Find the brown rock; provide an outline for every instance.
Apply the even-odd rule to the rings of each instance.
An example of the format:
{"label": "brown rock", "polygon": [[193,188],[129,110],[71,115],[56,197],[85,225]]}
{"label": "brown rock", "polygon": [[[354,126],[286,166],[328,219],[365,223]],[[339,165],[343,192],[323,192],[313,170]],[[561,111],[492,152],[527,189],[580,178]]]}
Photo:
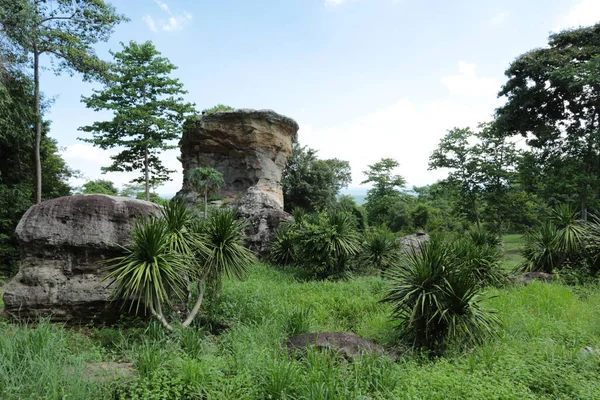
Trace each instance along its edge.
{"label": "brown rock", "polygon": [[554,281],[554,276],[551,274],[543,272],[529,272],[521,275],[517,277],[517,281],[525,284],[529,283],[533,281],[550,282]]}
{"label": "brown rock", "polygon": [[118,306],[109,302],[110,289],[107,282],[101,281],[106,266],[105,261],[122,253],[119,245],[124,245],[128,240],[133,223],[136,218],[158,213],[159,207],[152,203],[133,199],[102,195],[77,195],[49,200],[33,206],[25,213],[18,225],[16,231],[21,250],[20,271],[9,284],[4,295],[5,313],[16,318],[26,318],[42,316],[58,321],[88,321],[97,318],[108,320],[117,318],[119,314]]}
{"label": "brown rock", "polygon": [[222,173],[225,183],[219,194],[240,210],[240,216],[247,221],[248,246],[259,254],[264,254],[269,244],[271,235],[282,220],[286,220],[290,217],[283,212],[283,194],[280,181],[289,156],[291,155],[293,142],[297,136],[298,126],[296,122],[271,110],[241,110],[219,112],[203,116],[196,121],[188,123],[180,143],[183,169],[183,186],[177,196],[189,204],[202,204],[202,198],[189,183],[187,176],[194,169],[200,167],[216,169]]}

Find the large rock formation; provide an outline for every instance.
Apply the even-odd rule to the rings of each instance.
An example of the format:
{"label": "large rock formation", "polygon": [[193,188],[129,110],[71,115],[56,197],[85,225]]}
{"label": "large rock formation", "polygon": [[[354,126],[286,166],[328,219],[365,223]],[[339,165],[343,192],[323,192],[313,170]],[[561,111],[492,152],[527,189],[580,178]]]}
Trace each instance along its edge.
{"label": "large rock formation", "polygon": [[220,190],[221,195],[239,209],[240,216],[248,222],[247,236],[249,246],[258,253],[266,253],[271,234],[281,221],[288,219],[289,215],[283,212],[283,195],[280,181],[289,156],[292,150],[292,142],[297,138],[298,124],[291,119],[269,110],[252,110],[243,109],[204,115],[196,121],[188,123],[180,143],[184,176],[182,189],[177,196],[185,200],[188,204],[201,203],[201,197],[190,184],[187,178],[189,172],[198,167],[214,168],[223,174],[225,184]]}
{"label": "large rock formation", "polygon": [[8,286],[4,295],[5,312],[14,317],[23,318],[46,316],[58,321],[72,320],[86,321],[101,317],[104,321],[116,318],[119,313],[117,306],[108,301],[110,290],[102,279],[105,261],[120,254],[119,245],[126,244],[135,218],[158,213],[159,207],[152,203],[126,198],[103,195],[77,195],[50,200],[31,207],[23,216],[16,229],[21,249],[21,259],[20,270]]}

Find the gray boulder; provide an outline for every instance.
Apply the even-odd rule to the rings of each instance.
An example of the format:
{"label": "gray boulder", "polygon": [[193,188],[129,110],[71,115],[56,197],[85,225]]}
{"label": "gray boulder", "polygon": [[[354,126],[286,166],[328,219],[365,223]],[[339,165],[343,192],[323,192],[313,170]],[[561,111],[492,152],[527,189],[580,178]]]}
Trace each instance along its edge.
{"label": "gray boulder", "polygon": [[159,206],[153,203],[126,198],[103,195],[78,195],[49,200],[33,206],[24,214],[16,229],[21,251],[20,271],[8,285],[4,295],[5,313],[15,318],[49,317],[56,321],[90,321],[98,318],[107,321],[117,318],[120,311],[117,304],[109,303],[110,289],[107,282],[102,282],[107,260],[121,254],[120,245],[126,244],[135,219],[141,217],[159,213]]}
{"label": "gray boulder", "polygon": [[387,352],[385,348],[375,343],[351,333],[337,332],[326,332],[324,333],[312,333],[304,334],[290,338],[286,343],[288,350],[292,352],[297,351],[304,351],[308,348],[312,348],[322,350],[329,350],[337,352],[345,358],[350,359],[359,356],[364,353],[375,355],[387,355],[395,359],[397,355]]}
{"label": "gray boulder", "polygon": [[429,235],[420,229],[417,233],[398,238],[396,239],[396,243],[400,246],[400,250],[404,252],[408,252],[412,249],[418,249],[422,245],[426,244],[429,240]]}

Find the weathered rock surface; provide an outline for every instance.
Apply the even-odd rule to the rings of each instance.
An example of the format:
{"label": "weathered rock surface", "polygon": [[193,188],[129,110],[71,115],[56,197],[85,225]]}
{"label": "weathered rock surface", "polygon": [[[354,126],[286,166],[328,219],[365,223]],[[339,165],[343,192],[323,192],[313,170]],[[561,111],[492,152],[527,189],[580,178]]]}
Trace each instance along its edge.
{"label": "weathered rock surface", "polygon": [[429,235],[422,231],[418,231],[417,233],[396,239],[396,243],[401,246],[401,251],[406,252],[411,251],[411,249],[417,250],[420,246],[426,244],[429,240]]}
{"label": "weathered rock surface", "polygon": [[110,320],[119,316],[118,304],[110,304],[108,282],[101,282],[106,260],[121,254],[118,245],[126,244],[135,219],[143,216],[159,213],[159,207],[153,203],[126,198],[103,195],[77,195],[50,200],[31,207],[23,216],[16,229],[21,249],[21,262],[19,272],[7,287],[4,295],[5,311],[8,315],[19,318],[47,316],[56,321],[87,321],[99,318]]}
{"label": "weathered rock surface", "polygon": [[384,355],[386,354],[395,359],[397,355],[386,351],[384,347],[351,333],[337,332],[327,332],[323,333],[312,333],[304,334],[290,338],[286,343],[287,348],[291,351],[304,350],[311,348],[322,350],[331,350],[336,352],[346,358],[353,358],[364,353],[379,355]]}
{"label": "weathered rock surface", "polygon": [[247,223],[248,246],[258,254],[264,254],[270,241],[270,237],[281,221],[289,219],[289,215],[283,212],[283,194],[280,181],[288,159],[292,151],[292,144],[297,136],[298,126],[296,122],[271,110],[255,110],[242,109],[204,115],[196,121],[187,124],[180,143],[183,169],[183,189],[176,195],[190,205],[203,203],[201,197],[190,184],[186,176],[197,167],[214,168],[222,173],[225,183],[219,193],[227,201],[239,208],[240,215]]}
{"label": "weathered rock surface", "polygon": [[533,281],[550,282],[554,281],[555,277],[551,274],[543,272],[528,272],[517,276],[517,282],[527,284]]}

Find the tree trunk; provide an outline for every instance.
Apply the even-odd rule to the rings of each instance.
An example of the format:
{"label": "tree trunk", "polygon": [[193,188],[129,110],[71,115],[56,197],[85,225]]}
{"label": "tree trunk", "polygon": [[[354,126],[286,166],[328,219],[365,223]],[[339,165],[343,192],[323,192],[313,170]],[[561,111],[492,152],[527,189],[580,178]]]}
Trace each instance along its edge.
{"label": "tree trunk", "polygon": [[36,43],[34,43],[34,105],[36,117],[35,138],[34,156],[35,170],[35,203],[38,204],[42,201],[42,178],[41,155],[41,138],[42,130],[41,111],[40,100],[39,63],[39,54]]}
{"label": "tree trunk", "polygon": [[204,288],[204,279],[201,279],[198,284],[198,298],[192,310],[182,325],[184,327],[188,327],[191,323],[199,311],[201,305],[203,300]]}
{"label": "tree trunk", "polygon": [[149,307],[152,315],[160,322],[161,322],[162,326],[169,331],[172,332],[173,330],[172,326],[168,323],[163,314],[161,305],[158,302],[157,306],[158,310],[155,310],[153,305],[151,303]]}
{"label": "tree trunk", "polygon": [[145,153],[144,163],[145,175],[145,199],[146,201],[150,201],[149,180],[149,162],[148,145],[146,144],[144,149]]}

